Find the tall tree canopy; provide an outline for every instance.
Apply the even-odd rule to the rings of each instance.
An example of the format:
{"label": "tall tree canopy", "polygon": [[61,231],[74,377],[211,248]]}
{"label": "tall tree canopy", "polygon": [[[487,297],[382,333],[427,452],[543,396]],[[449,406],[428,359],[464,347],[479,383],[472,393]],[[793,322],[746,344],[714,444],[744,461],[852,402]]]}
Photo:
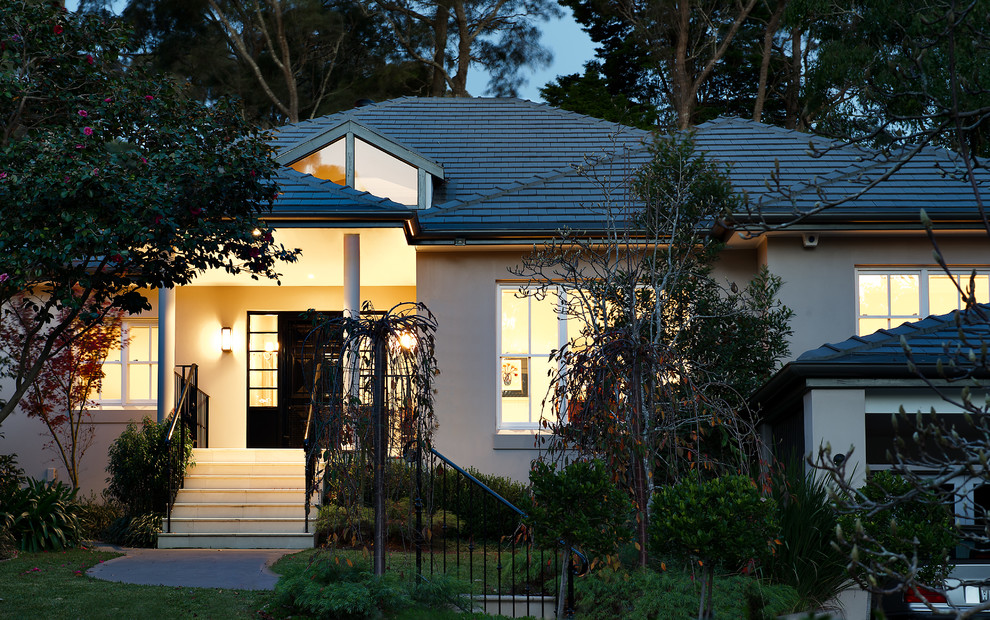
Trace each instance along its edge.
{"label": "tall tree canopy", "polygon": [[123,17],[134,25],[140,48],[156,69],[174,74],[192,84],[196,96],[205,102],[224,95],[237,95],[250,119],[267,127],[293,122],[350,107],[359,98],[387,98],[400,95],[425,94],[429,72],[398,54],[398,44],[388,31],[352,0],[255,0],[248,2],[233,0],[130,0],[123,11]]}
{"label": "tall tree canopy", "polygon": [[173,82],[131,65],[123,51],[131,36],[120,23],[96,15],[76,15],[50,3],[31,0],[0,0],[0,209],[3,221],[0,236],[0,309],[28,317],[22,350],[0,358],[0,372],[11,379],[0,396],[0,423],[11,413],[48,358],[117,307],[131,314],[151,307],[142,290],[186,284],[205,268],[217,268],[275,278],[278,260],[293,260],[295,253],[276,245],[260,217],[270,210],[278,188],[272,181],[276,167],[265,139],[223,98],[208,106],[187,97]]}
{"label": "tall tree canopy", "polygon": [[540,44],[539,22],[560,15],[560,10],[551,0],[364,0],[365,4],[387,24],[408,56],[426,68],[431,73],[430,96],[440,96],[448,92],[455,96],[468,96],[467,86],[468,70],[473,63],[483,67],[492,75],[487,90],[497,96],[513,96],[522,80],[520,69],[527,66],[538,67],[549,65],[552,52]]}

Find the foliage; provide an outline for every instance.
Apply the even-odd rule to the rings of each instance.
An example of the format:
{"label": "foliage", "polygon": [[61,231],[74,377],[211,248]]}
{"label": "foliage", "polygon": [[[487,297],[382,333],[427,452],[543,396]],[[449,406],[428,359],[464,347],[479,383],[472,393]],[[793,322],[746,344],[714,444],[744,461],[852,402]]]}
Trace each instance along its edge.
{"label": "foliage", "polygon": [[775,469],[771,478],[772,495],[777,505],[781,543],[769,558],[766,567],[768,577],[776,583],[782,583],[793,587],[800,597],[802,609],[819,609],[850,585],[851,579],[846,567],[847,559],[841,551],[833,547],[834,535],[838,519],[829,496],[828,478],[812,470],[806,472],[802,460],[792,459],[788,464]]}
{"label": "foliage", "polygon": [[80,532],[78,517],[78,507],[75,503],[76,490],[59,482],[51,483],[39,480],[28,479],[25,487],[14,491],[0,508],[0,512],[9,515],[9,530],[21,550],[31,551],[58,550],[75,546],[79,540]]}
{"label": "foliage", "polygon": [[[589,96],[597,86],[593,77],[598,73],[608,94],[617,102],[629,102],[628,111],[653,110],[654,125],[660,129],[691,126],[724,115],[763,118],[793,128],[815,111],[807,109],[800,89],[803,71],[816,57],[807,53],[815,44],[807,36],[808,25],[817,19],[817,2],[693,0],[675,3],[640,2],[616,3],[603,0],[560,0],[562,4],[572,9],[575,17],[597,45],[595,64],[581,76],[569,75],[558,79],[571,85],[559,105],[587,113],[595,108]],[[591,110],[579,109],[590,102]]]}
{"label": "foliage", "polygon": [[[187,1],[183,0],[130,0],[122,12],[123,19],[134,25],[141,49],[147,52],[153,65],[162,72],[180,75],[192,85],[194,97],[207,102],[221,95],[238,96],[250,121],[270,127],[315,117],[351,107],[357,99],[424,94],[429,75],[397,55],[398,44],[387,28],[355,2],[342,1],[290,0],[277,3],[218,0]],[[90,6],[101,2],[83,2]]]}
{"label": "foliage", "polygon": [[92,495],[87,498],[78,498],[77,502],[80,527],[80,539],[85,540],[99,540],[107,542],[113,542],[108,535],[108,531],[115,521],[123,516],[123,508],[119,503],[105,499],[101,499]]}
{"label": "foliage", "polygon": [[0,456],[0,500],[4,503],[9,496],[21,486],[24,481],[24,470],[18,466],[17,459],[15,454],[4,454]]}
{"label": "foliage", "polygon": [[747,409],[746,395],[772,372],[786,352],[790,311],[774,299],[781,281],[764,270],[746,287],[725,286],[712,274],[722,246],[707,234],[709,226],[740,204],[723,167],[695,152],[689,136],[658,137],[651,149],[651,160],[626,185],[615,190],[612,202],[598,207],[611,222],[604,241],[566,230],[560,238],[531,253],[513,273],[529,281],[522,294],[557,296],[567,318],[577,324],[581,333],[551,357],[556,367],[542,424],[555,435],[547,447],[546,459],[571,458],[573,453],[604,459],[616,482],[628,490],[633,501],[642,566],[647,564],[648,506],[654,484],[667,484],[696,469],[746,473],[758,461],[758,437]]}
{"label": "foliage", "polygon": [[[55,453],[65,468],[72,486],[78,489],[80,463],[86,451],[92,444],[95,433],[89,412],[93,396],[100,391],[104,377],[103,364],[110,352],[121,345],[121,312],[119,308],[102,309],[103,319],[87,329],[78,329],[79,319],[68,319],[69,309],[64,307],[54,313],[53,322],[70,324],[69,330],[55,340],[54,353],[40,363],[42,368],[22,401],[22,408],[28,416],[41,420],[45,425],[50,437],[44,446]],[[13,358],[21,355],[28,366],[39,362],[43,342],[30,336],[34,316],[32,307],[15,298],[4,320],[0,322],[0,354]],[[68,341],[69,334],[76,334]]]}
{"label": "foliage", "polygon": [[277,604],[308,615],[332,618],[376,618],[387,612],[409,607],[417,603],[434,607],[452,607],[463,608],[468,600],[462,596],[464,588],[452,580],[443,579],[417,584],[402,579],[391,572],[381,576],[373,576],[367,563],[363,561],[353,562],[348,558],[327,554],[318,554],[313,557],[308,567],[300,573],[283,577],[276,586],[275,599]]}
{"label": "foliage", "polygon": [[118,517],[109,524],[104,531],[104,541],[109,543],[132,547],[156,548],[158,536],[162,531],[163,517],[158,513],[147,513],[138,515],[126,515]]}
{"label": "foliage", "polygon": [[132,517],[151,513],[164,514],[170,502],[169,489],[178,489],[192,454],[192,436],[181,437],[176,434],[175,441],[183,441],[184,447],[181,462],[175,463],[171,469],[171,485],[169,477],[168,423],[160,424],[146,417],[139,428],[132,421],[109,448],[107,470],[110,475],[107,479],[107,496],[124,506],[125,514]]}
{"label": "foliage", "polygon": [[[448,516],[448,531],[454,525],[463,537],[472,537],[478,540],[496,541],[513,534],[520,524],[520,516],[492,498],[449,468],[444,468],[436,472],[432,480],[433,503],[438,511],[445,511]],[[528,485],[508,477],[484,473],[470,466],[466,471],[514,506],[523,510],[530,493]],[[457,518],[452,522],[451,515]]]}
{"label": "foliage", "polygon": [[[934,491],[919,492],[913,482],[887,470],[872,473],[853,501],[862,500],[870,504],[840,516],[841,536],[838,542],[847,548],[851,546],[852,574],[862,583],[872,587],[889,579],[899,580],[901,575],[910,575],[922,583],[937,587],[941,585],[954,566],[949,558],[952,550],[959,541],[954,525],[953,512]],[[840,501],[839,508],[848,511],[848,505]]]}
{"label": "foliage", "polygon": [[14,409],[49,357],[95,323],[112,307],[132,314],[150,308],[145,290],[186,284],[204,269],[215,268],[275,278],[277,261],[294,259],[295,254],[276,244],[261,217],[269,212],[278,190],[272,180],[277,168],[264,137],[241,117],[231,102],[218,98],[208,106],[187,98],[178,83],[152,74],[125,54],[130,35],[118,21],[101,16],[69,13],[57,3],[4,0],[0,1],[0,191],[0,204],[6,205],[0,243],[4,261],[0,274],[0,306],[7,312],[17,305],[32,317],[26,329],[30,347],[39,351],[32,364],[21,353],[0,359],[0,370],[12,379],[0,402],[0,424]]}
{"label": "foliage", "polygon": [[[690,571],[671,567],[659,573],[648,569],[639,569],[633,572],[602,570],[576,581],[575,587],[576,603],[576,618],[627,618],[631,620],[644,620],[648,618],[680,619],[694,617],[697,613],[699,582]],[[715,607],[720,610],[719,617],[753,620],[771,619],[794,610],[798,603],[798,596],[791,587],[784,585],[767,585],[750,576],[717,576],[713,599]]]}
{"label": "foliage", "polygon": [[530,523],[545,545],[560,540],[567,546],[576,546],[591,557],[611,556],[616,553],[617,546],[631,536],[628,520],[631,513],[631,505],[628,495],[615,485],[604,462],[597,459],[589,461],[575,461],[559,469],[541,461],[534,462],[530,475],[532,497],[525,509]]}
{"label": "foliage", "polygon": [[767,556],[774,546],[779,529],[775,501],[762,495],[752,479],[740,475],[725,475],[706,481],[697,476],[690,476],[675,484],[659,488],[652,504],[650,543],[654,554],[672,554],[696,560],[702,571],[701,601],[698,619],[713,617],[712,592],[715,566],[736,569]]}

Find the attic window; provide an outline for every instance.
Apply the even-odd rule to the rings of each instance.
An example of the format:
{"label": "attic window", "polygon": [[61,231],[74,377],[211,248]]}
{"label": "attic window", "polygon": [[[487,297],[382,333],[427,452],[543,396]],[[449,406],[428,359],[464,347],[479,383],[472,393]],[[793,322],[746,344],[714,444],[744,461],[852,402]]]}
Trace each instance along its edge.
{"label": "attic window", "polygon": [[349,185],[360,191],[366,191],[378,197],[386,198],[403,205],[417,206],[419,201],[419,169],[395,157],[355,136],[353,140],[353,171],[347,169],[347,140],[342,138],[291,164],[292,168],[302,173],[343,185]]}

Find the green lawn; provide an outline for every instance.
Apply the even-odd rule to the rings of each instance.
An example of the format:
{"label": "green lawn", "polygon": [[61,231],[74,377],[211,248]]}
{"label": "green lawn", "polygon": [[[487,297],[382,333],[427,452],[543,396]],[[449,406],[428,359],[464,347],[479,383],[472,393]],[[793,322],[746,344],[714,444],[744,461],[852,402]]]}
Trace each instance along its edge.
{"label": "green lawn", "polygon": [[[85,571],[93,565],[117,557],[121,554],[77,549],[63,552],[23,553],[14,559],[0,562],[0,618],[23,619],[56,619],[187,618],[238,619],[285,616],[284,611],[270,608],[270,592],[260,591],[134,585],[97,580],[86,576]],[[417,620],[421,619],[460,620],[483,616],[436,610],[426,612],[410,610],[396,615],[397,620]],[[312,550],[284,557],[272,569],[281,575],[304,569]]]}
{"label": "green lawn", "polygon": [[17,558],[0,563],[0,618],[88,619],[155,618],[258,618],[257,613],[270,597],[268,592],[133,585],[98,580],[85,576],[86,569],[98,563],[116,557],[121,554],[76,549],[63,552],[23,553]]}

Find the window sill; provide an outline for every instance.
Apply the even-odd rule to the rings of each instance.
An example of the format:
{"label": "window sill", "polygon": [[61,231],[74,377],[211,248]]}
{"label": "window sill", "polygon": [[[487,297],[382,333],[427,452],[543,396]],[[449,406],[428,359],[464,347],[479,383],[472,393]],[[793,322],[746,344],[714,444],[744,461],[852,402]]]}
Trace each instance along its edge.
{"label": "window sill", "polygon": [[534,429],[528,430],[503,430],[496,433],[493,437],[493,449],[498,450],[533,450],[537,449],[537,437],[546,434]]}

